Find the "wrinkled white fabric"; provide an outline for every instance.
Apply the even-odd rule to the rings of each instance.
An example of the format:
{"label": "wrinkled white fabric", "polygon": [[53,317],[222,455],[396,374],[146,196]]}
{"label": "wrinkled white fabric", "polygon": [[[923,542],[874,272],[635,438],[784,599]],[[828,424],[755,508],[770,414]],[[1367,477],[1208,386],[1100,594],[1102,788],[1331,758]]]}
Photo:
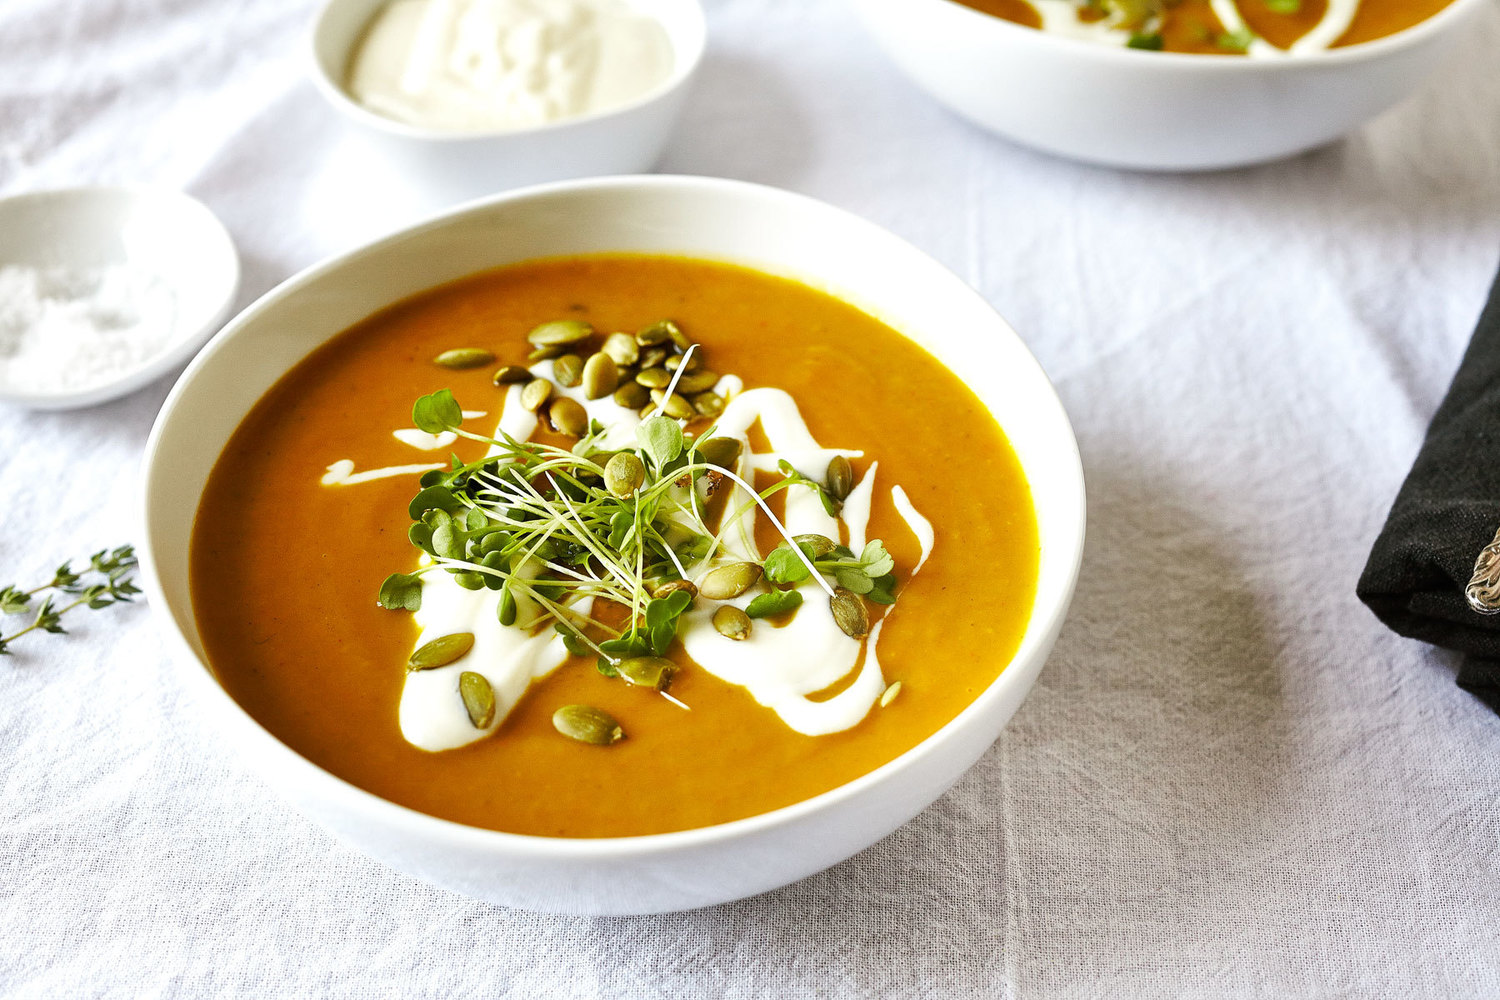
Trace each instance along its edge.
{"label": "wrinkled white fabric", "polygon": [[[890,838],[833,870],[763,897],[700,912],[649,918],[575,919],[502,911],[402,877],[332,841],[245,773],[181,688],[145,606],[87,614],[71,636],[22,641],[0,667],[0,997],[735,997],[1500,996],[1500,719],[1454,685],[1451,659],[1388,633],[1353,598],[1354,580],[1476,319],[1500,248],[1500,7],[1486,10],[1476,31],[1416,97],[1341,143],[1281,164],[1205,176],[1141,176],[1063,163],[976,131],[932,103],[897,75],[838,0],[714,0],[703,75],[662,169],[753,179],[819,196],[894,229],[974,283],[1016,326],[1056,381],[1081,438],[1091,501],[1088,549],[1073,614],[1036,689],[998,743],[950,794]],[[140,181],[182,187],[206,201],[231,228],[247,265],[241,305],[306,264],[405,220],[400,190],[379,193],[342,154],[339,127],[303,75],[306,0],[9,0],[0,7],[0,193],[83,182]],[[0,584],[45,576],[57,562],[134,536],[138,457],[167,381],[122,402],[71,414],[0,411]]]}

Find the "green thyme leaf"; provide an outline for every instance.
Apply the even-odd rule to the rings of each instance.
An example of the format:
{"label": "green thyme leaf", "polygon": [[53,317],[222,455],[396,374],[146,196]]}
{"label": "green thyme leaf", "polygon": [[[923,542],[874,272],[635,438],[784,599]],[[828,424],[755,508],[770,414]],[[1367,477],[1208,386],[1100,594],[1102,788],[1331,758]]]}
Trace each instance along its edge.
{"label": "green thyme leaf", "polygon": [[21,591],[12,585],[0,590],[0,613],[7,614],[19,614],[25,612],[29,606],[31,598],[29,594]]}

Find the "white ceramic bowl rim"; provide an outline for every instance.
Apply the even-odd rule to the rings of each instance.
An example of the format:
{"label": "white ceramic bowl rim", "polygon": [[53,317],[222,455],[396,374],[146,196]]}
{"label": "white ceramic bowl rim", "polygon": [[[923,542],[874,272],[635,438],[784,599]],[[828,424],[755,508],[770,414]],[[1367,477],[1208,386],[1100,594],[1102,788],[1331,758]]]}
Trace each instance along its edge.
{"label": "white ceramic bowl rim", "polygon": [[232,238],[222,221],[202,201],[177,189],[141,184],[113,185],[86,185],[21,192],[0,198],[0,205],[55,202],[62,208],[95,200],[127,200],[141,202],[175,202],[192,221],[193,235],[201,240],[199,259],[217,268],[218,296],[208,307],[180,317],[173,337],[148,358],[102,382],[80,390],[38,391],[0,387],[0,402],[45,409],[75,409],[104,403],[140,389],[189,359],[228,315],[240,287],[241,265]]}
{"label": "white ceramic bowl rim", "polygon": [[[1450,21],[1461,17],[1487,0],[1454,0],[1430,17],[1398,32],[1353,45],[1276,58],[1243,58],[1197,53],[1146,51],[1108,45],[1050,33],[1011,22],[979,11],[952,0],[930,0],[959,10],[975,19],[975,30],[1003,30],[1023,33],[1042,45],[1062,46],[1080,55],[1086,52],[1098,59],[1144,60],[1139,65],[1174,66],[1179,69],[1191,64],[1205,72],[1228,73],[1272,73],[1289,69],[1358,62],[1378,58],[1392,51],[1416,45],[1432,34],[1445,30]],[[980,22],[997,26],[989,29],[976,27]]]}
{"label": "white ceramic bowl rim", "polygon": [[[705,51],[707,33],[705,17],[700,0],[685,0],[682,9],[690,14],[680,25],[688,43],[685,48],[677,45],[674,31],[672,72],[655,87],[632,101],[599,111],[565,117],[554,121],[528,127],[457,131],[423,127],[385,116],[364,107],[347,92],[341,81],[330,78],[318,56],[318,38],[329,11],[339,0],[328,0],[322,6],[307,36],[306,50],[312,65],[311,74],[317,86],[337,108],[365,124],[396,135],[436,143],[460,143],[474,140],[537,135],[567,129],[580,124],[621,116],[655,101],[682,85],[695,73]],[[352,52],[344,51],[342,62],[346,66]]]}
{"label": "white ceramic bowl rim", "polygon": [[[351,793],[403,830],[475,846],[494,845],[515,855],[567,859],[590,858],[641,858],[711,844],[793,821],[829,807],[923,758],[951,732],[981,714],[1011,686],[1012,671],[1008,667],[953,719],[915,746],[881,766],[835,788],[784,807],[721,824],[659,834],[601,838],[561,838],[503,832],[447,820],[385,799],[353,784],[301,756],[260,725],[223,688],[173,625],[169,626],[171,637],[180,644],[179,655],[192,658],[201,668],[186,671],[209,697],[220,702],[272,752],[302,770]],[[742,181],[690,176],[650,175],[583,179],[542,184],[473,201],[309,267],[263,295],[224,327],[186,370],[165,401],[144,453],[154,455],[164,424],[193,376],[212,358],[217,345],[278,302],[296,294],[355,257],[400,242],[412,234],[441,226],[456,216],[508,202],[580,189],[641,186],[660,187],[682,186],[754,193],[804,203],[818,211],[831,212],[921,255],[921,251],[870,222],[844,210],[800,194]],[[1078,508],[1070,531],[1047,538],[1043,557],[1064,564],[1069,583],[1050,607],[1033,606],[1018,658],[1031,636],[1055,631],[1064,619],[1082,558],[1085,524],[1085,498],[1081,460],[1069,426],[1067,464],[1076,481]],[[150,603],[164,607],[163,590],[149,545],[141,551],[141,577]],[[1028,351],[1032,371],[1066,427],[1067,417],[1052,385]],[[143,477],[141,511],[149,513],[149,477]],[[994,311],[975,291],[968,290],[990,313]]]}

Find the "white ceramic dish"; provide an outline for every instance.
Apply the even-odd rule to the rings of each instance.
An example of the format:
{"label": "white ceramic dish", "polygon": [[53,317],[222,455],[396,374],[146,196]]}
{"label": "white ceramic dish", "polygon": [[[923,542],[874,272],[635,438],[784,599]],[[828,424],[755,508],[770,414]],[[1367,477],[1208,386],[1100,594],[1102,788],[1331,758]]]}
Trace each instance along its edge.
{"label": "white ceramic dish", "polygon": [[[744,183],[699,178],[641,177],[547,185],[467,206],[312,268],[270,292],[229,324],[186,371],[161,411],[146,449],[142,575],[156,615],[180,654],[188,681],[276,791],[344,840],[399,869],[471,896],[530,909],[584,913],[641,913],[702,907],[774,888],[832,865],[883,837],[933,801],[988,748],[1029,690],[1061,626],[1077,577],[1084,535],[1084,489],[1075,439],[1052,386],[1020,340],[984,300],[930,258],[869,222],[801,196]],[[590,840],[519,836],[462,826],[403,808],[361,791],[304,760],[252,721],[211,677],[194,624],[187,578],[192,517],[211,467],[241,418],[280,375],[322,342],[389,303],[478,270],[531,258],[605,251],[680,254],[735,262],[797,278],[853,301],[906,333],[949,365],[995,413],[1026,469],[1038,512],[1041,553],[1036,605],[1018,654],[998,679],[958,718],[902,757],[838,789],[777,811],[722,825],[664,835]]]}
{"label": "white ceramic dish", "polygon": [[224,320],[231,307],[239,285],[239,261],[230,236],[218,219],[200,202],[176,191],[131,187],[86,187],[25,193],[0,199],[0,264],[47,268],[89,269],[129,263],[155,275],[172,289],[175,302],[175,335],[153,355],[109,381],[73,391],[50,392],[0,384],[0,400],[37,409],[65,409],[96,405],[140,389],[186,362]]}
{"label": "white ceramic dish", "polygon": [[1289,156],[1337,139],[1409,95],[1436,66],[1485,0],[1457,0],[1432,18],[1403,32],[1365,44],[1288,58],[1260,59],[1139,51],[1059,37],[1001,20],[947,0],[851,0],[872,34],[904,73],[941,103],[984,128],[1043,151],[1101,165],[1154,170],[1201,170],[1235,167]]}
{"label": "white ceramic dish", "polygon": [[372,153],[390,162],[399,176],[420,187],[431,205],[449,204],[523,185],[588,176],[648,171],[659,158],[680,112],[703,54],[707,30],[699,0],[632,0],[633,8],[660,21],[675,53],[672,73],[662,84],[640,99],[615,109],[525,129],[472,132],[449,132],[417,127],[374,113],[353,100],[344,87],[349,60],[370,21],[387,0],[327,0],[315,22],[311,40],[314,82]]}

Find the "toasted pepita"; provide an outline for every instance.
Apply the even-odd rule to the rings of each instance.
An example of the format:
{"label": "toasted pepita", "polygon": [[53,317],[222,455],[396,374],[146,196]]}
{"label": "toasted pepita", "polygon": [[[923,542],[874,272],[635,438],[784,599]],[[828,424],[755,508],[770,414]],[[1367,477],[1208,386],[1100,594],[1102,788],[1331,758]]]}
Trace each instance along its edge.
{"label": "toasted pepita", "polygon": [[625,738],[625,733],[614,717],[605,711],[591,706],[574,704],[561,707],[553,715],[553,727],[562,735],[584,743],[599,746],[606,746]]}
{"label": "toasted pepita", "polygon": [[576,320],[558,320],[541,324],[531,330],[527,336],[527,341],[536,347],[542,347],[573,344],[586,339],[593,335],[593,329],[588,323]]}
{"label": "toasted pepita", "polygon": [[613,393],[619,384],[619,369],[615,361],[607,354],[600,352],[592,355],[582,369],[582,381],[585,397],[591,400],[598,399]]}
{"label": "toasted pepita", "polygon": [[712,622],[718,632],[731,640],[742,641],[748,638],[752,627],[752,621],[745,612],[736,606],[726,604],[718,608],[713,615]]}
{"label": "toasted pepita", "polygon": [[717,567],[701,578],[698,584],[699,592],[704,598],[712,600],[727,600],[740,596],[762,578],[762,569],[758,564],[746,562],[736,562]]}
{"label": "toasted pepita", "polygon": [[445,666],[456,661],[466,655],[471,649],[475,640],[473,633],[461,632],[447,635],[431,640],[416,649],[409,658],[408,667],[412,672]]}
{"label": "toasted pepita", "polygon": [[495,719],[496,703],[493,688],[487,679],[480,674],[470,671],[463,671],[459,679],[459,692],[472,725],[478,729],[487,729]]}
{"label": "toasted pepita", "polygon": [[456,370],[466,370],[486,365],[494,361],[495,357],[490,351],[480,348],[458,348],[445,351],[441,353],[433,359],[434,363],[445,368]]}
{"label": "toasted pepita", "polygon": [[522,390],[521,399],[522,404],[526,409],[535,412],[551,397],[553,388],[552,383],[546,379],[536,378],[526,384]]}

